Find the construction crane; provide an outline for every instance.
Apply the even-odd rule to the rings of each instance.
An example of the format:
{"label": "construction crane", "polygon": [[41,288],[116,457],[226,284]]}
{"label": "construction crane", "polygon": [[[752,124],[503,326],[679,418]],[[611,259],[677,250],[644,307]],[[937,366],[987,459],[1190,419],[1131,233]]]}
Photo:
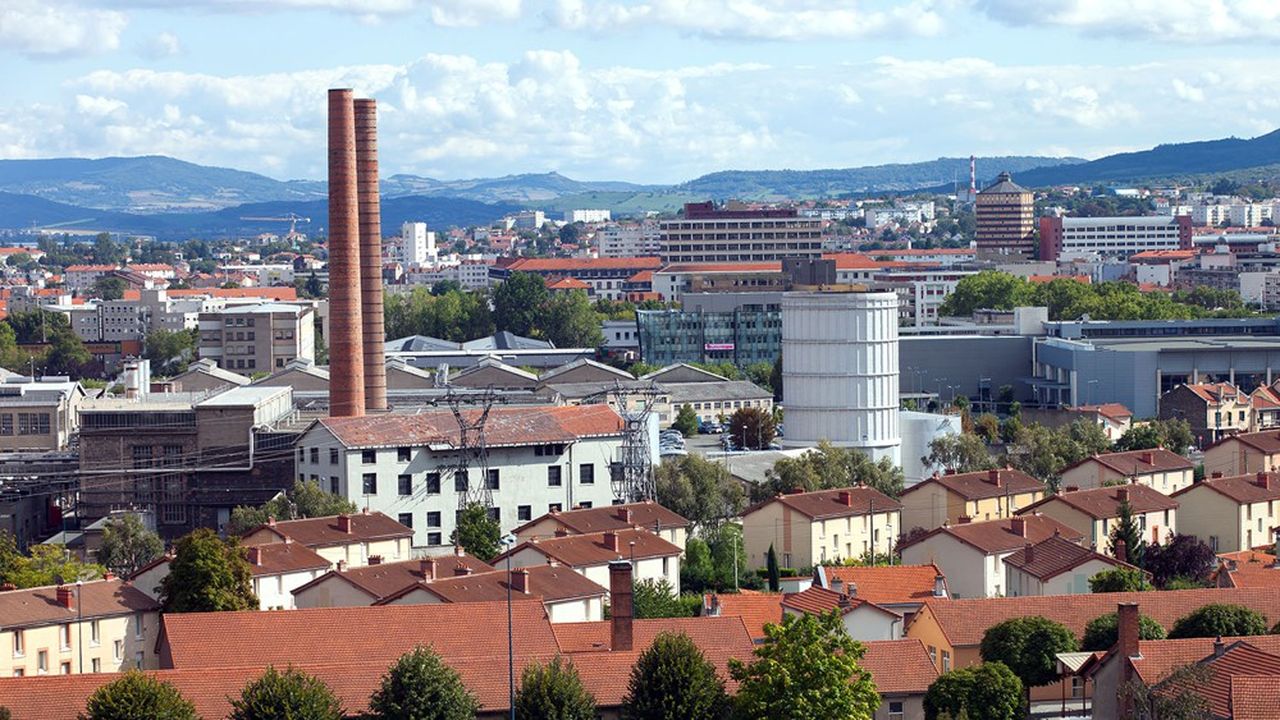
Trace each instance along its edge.
{"label": "construction crane", "polygon": [[271,222],[290,222],[290,229],[287,237],[292,237],[296,235],[296,227],[298,223],[310,224],[311,220],[307,217],[303,217],[291,212],[286,215],[277,217],[255,216],[243,216],[239,218],[242,221]]}

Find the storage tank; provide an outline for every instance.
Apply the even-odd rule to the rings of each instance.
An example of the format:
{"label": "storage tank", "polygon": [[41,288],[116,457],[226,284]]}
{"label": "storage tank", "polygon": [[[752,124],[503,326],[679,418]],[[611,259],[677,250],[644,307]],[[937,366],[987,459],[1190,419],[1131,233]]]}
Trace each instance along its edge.
{"label": "storage tank", "polygon": [[837,446],[858,448],[876,461],[885,456],[900,466],[898,326],[898,297],[895,292],[832,291],[824,292],[785,292],[782,303],[783,398],[786,433],[782,443],[788,447],[810,447],[825,439]]}

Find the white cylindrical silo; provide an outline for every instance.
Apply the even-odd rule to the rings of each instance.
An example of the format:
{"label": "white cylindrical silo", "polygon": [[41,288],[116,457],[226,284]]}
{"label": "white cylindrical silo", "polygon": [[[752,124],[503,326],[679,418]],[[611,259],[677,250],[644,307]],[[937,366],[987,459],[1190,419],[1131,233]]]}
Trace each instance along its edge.
{"label": "white cylindrical silo", "polygon": [[837,446],[858,448],[875,460],[885,457],[900,465],[898,330],[898,296],[892,292],[788,292],[782,298],[783,403],[785,408],[785,446],[805,448],[826,440]]}

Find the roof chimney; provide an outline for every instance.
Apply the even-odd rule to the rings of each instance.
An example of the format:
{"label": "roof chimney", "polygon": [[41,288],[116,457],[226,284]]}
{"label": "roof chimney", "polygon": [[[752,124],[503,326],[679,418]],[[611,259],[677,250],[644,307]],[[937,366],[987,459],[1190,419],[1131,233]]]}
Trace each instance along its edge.
{"label": "roof chimney", "polygon": [[460,545],[454,545],[454,553],[455,557],[462,557],[466,555],[465,549]]}
{"label": "roof chimney", "polygon": [[721,614],[721,607],[718,595],[714,594],[710,594],[704,597],[703,616],[710,617],[719,617]]}
{"label": "roof chimney", "polygon": [[568,533],[567,529],[563,528],[557,528],[554,532],[554,537],[567,537],[569,533]]}
{"label": "roof chimney", "polygon": [[1223,476],[1223,472],[1221,471],[1212,471],[1210,477],[1215,479],[1224,477]]}
{"label": "roof chimney", "polygon": [[999,488],[1001,485],[1001,478],[999,469],[990,469],[988,472],[988,482]]}
{"label": "roof chimney", "polygon": [[1154,465],[1154,452],[1147,450],[1149,451],[1143,451],[1140,455],[1140,460],[1144,463],[1150,465]]}
{"label": "roof chimney", "polygon": [[958,519],[958,524],[969,524],[973,519],[969,516],[965,515],[961,515]]}
{"label": "roof chimney", "polygon": [[454,576],[467,576],[472,574],[474,572],[470,566],[462,564],[457,564],[454,569]]}
{"label": "roof chimney", "polygon": [[519,568],[512,571],[510,580],[513,591],[525,594],[530,594],[529,579],[529,573],[527,569],[523,568]]}
{"label": "roof chimney", "polygon": [[435,580],[437,576],[437,561],[433,558],[425,558],[420,561],[420,570],[425,582],[429,582]]}
{"label": "roof chimney", "polygon": [[933,596],[937,598],[943,598],[947,596],[945,578],[942,574],[935,574]]}
{"label": "roof chimney", "polygon": [[1117,537],[1113,543],[1113,554],[1116,559],[1121,562],[1127,563],[1127,543],[1121,538]]}
{"label": "roof chimney", "polygon": [[1215,639],[1213,646],[1213,651],[1214,657],[1221,657],[1225,651],[1225,645],[1221,635],[1218,635]]}
{"label": "roof chimney", "polygon": [[1033,562],[1035,558],[1034,545],[1028,541],[1024,547],[1024,561],[1029,564]]}
{"label": "roof chimney", "polygon": [[5,582],[7,583],[0,584],[0,592],[8,592],[16,590],[17,588],[16,584],[9,582]]}
{"label": "roof chimney", "polygon": [[1064,492],[1076,492],[1080,490],[1079,486],[1075,485],[1069,485],[1064,488]]}
{"label": "roof chimney", "polygon": [[350,534],[352,533],[352,528],[351,517],[346,514],[341,514],[337,516],[337,523],[339,531],[343,533]]}
{"label": "roof chimney", "polygon": [[377,118],[376,100],[356,98],[353,102],[358,211],[361,327],[364,373],[364,401],[366,411],[383,411],[387,410],[386,387],[386,369],[384,353],[385,337],[383,302],[380,200],[378,177]]}
{"label": "roof chimney", "polygon": [[276,527],[276,519],[273,515],[269,515],[267,521],[267,525],[270,527]]}
{"label": "roof chimney", "polygon": [[606,531],[603,536],[603,543],[606,548],[614,552],[619,552],[619,539],[617,534],[611,531]]}
{"label": "roof chimney", "polygon": [[1128,502],[1130,498],[1129,491],[1129,487],[1118,487],[1117,489],[1116,498],[1118,502]]}
{"label": "roof chimney", "polygon": [[70,586],[59,585],[56,589],[56,601],[58,605],[66,609],[71,610],[75,609],[75,590]]}
{"label": "roof chimney", "polygon": [[250,564],[256,566],[261,566],[261,551],[259,546],[251,546],[247,548],[247,559]]}
{"label": "roof chimney", "polygon": [[1027,537],[1027,530],[1025,518],[1021,517],[1014,517],[1010,519],[1010,529],[1012,533],[1020,537]]}
{"label": "roof chimney", "polygon": [[612,651],[628,651],[632,649],[633,641],[633,600],[632,567],[629,561],[616,560],[609,563],[610,583],[611,644]]}
{"label": "roof chimney", "polygon": [[330,374],[330,415],[334,417],[361,416],[365,410],[363,338],[360,269],[361,269],[358,172],[353,94],[351,89],[330,89],[328,96],[328,178],[329,201],[328,250],[330,317],[334,319],[329,328]]}
{"label": "roof chimney", "polygon": [[842,592],[842,588],[844,583],[842,579],[838,577],[832,577],[829,583],[829,589],[835,592]]}
{"label": "roof chimney", "polygon": [[383,559],[381,555],[371,555],[368,559],[368,565],[373,566],[382,564]]}
{"label": "roof chimney", "polygon": [[348,565],[346,560],[338,560],[336,566],[337,572],[341,573],[347,570]]}
{"label": "roof chimney", "polygon": [[632,521],[632,509],[624,507],[620,507],[615,510],[616,518],[626,523],[630,524]]}
{"label": "roof chimney", "polygon": [[1137,603],[1119,603],[1117,611],[1118,643],[1118,652],[1126,657],[1133,658],[1140,657],[1139,642],[1139,607]]}
{"label": "roof chimney", "polygon": [[1261,471],[1259,471],[1256,476],[1256,483],[1260,488],[1269,489],[1270,485],[1268,473]]}
{"label": "roof chimney", "polygon": [[849,489],[843,489],[838,492],[838,503],[847,507],[852,507],[852,495]]}

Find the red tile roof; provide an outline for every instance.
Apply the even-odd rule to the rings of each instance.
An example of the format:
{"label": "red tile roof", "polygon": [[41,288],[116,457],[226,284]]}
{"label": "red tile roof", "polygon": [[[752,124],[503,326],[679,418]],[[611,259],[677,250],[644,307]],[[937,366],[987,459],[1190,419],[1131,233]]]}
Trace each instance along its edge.
{"label": "red tile roof", "polygon": [[1072,411],[1087,413],[1097,413],[1109,419],[1119,421],[1133,417],[1133,413],[1124,405],[1120,403],[1104,403],[1106,404],[1082,405],[1072,408]]}
{"label": "red tile roof", "polygon": [[565,291],[574,290],[590,290],[591,286],[579,279],[570,277],[556,278],[546,284],[547,290],[561,290]]}
{"label": "red tile roof", "polygon": [[609,530],[629,529],[637,526],[652,530],[672,528],[687,528],[690,522],[678,514],[652,501],[559,511],[546,514],[516,528],[513,532],[517,534],[548,519],[567,530],[578,534]]}
{"label": "red tile roof", "polygon": [[[80,608],[68,608],[58,602],[56,585],[0,592],[0,629],[6,630],[14,628],[33,627],[63,623],[76,620],[119,615],[129,615],[137,611],[154,611],[159,609],[158,602],[122,579],[87,581],[78,589],[81,595]],[[61,586],[74,593],[78,590],[75,585]]]}
{"label": "red tile roof", "polygon": [[[508,572],[504,569],[481,573],[446,577],[429,582],[417,582],[380,600],[376,604],[392,604],[402,597],[421,590],[447,602],[506,601],[508,584]],[[569,568],[541,565],[514,569],[512,573],[527,572],[527,593],[512,585],[512,597],[539,597],[545,603],[605,596],[609,590]]]}
{"label": "red tile roof", "polygon": [[[1080,541],[1084,539],[1082,534],[1055,519],[1040,515],[1027,515],[1018,517],[966,523],[938,528],[901,546],[905,548],[937,535],[946,535],[973,547],[987,555],[1013,551],[1024,546],[1027,541],[1037,542],[1057,534],[1072,541]],[[1022,533],[1014,531],[1015,520],[1023,520]]]}
{"label": "red tile roof", "polygon": [[1280,677],[1242,674],[1231,677],[1230,700],[1233,720],[1274,720],[1277,716],[1276,703],[1280,693]]}
{"label": "red tile roof", "polygon": [[1253,408],[1257,410],[1270,410],[1280,408],[1280,393],[1274,388],[1267,386],[1260,386],[1252,393],[1250,397]]}
{"label": "red tile roof", "polygon": [[1126,477],[1151,473],[1193,469],[1194,465],[1184,457],[1164,448],[1148,449],[1100,454],[1089,457],[1068,468],[1069,469],[1091,462],[1096,462]]}
{"label": "red tile roof", "polygon": [[782,601],[783,608],[809,614],[823,614],[840,608],[842,615],[864,606],[891,615],[901,617],[901,614],[860,597],[852,597],[843,592],[838,592],[816,586],[812,586],[800,592],[785,594]]}
{"label": "red tile roof", "polygon": [[1199,384],[1187,384],[1186,387],[1211,406],[1217,406],[1226,401],[1239,401],[1243,393],[1231,383],[1201,383]]}
{"label": "red tile roof", "polygon": [[1215,447],[1226,442],[1238,441],[1254,449],[1267,454],[1280,454],[1280,430],[1274,429],[1250,433],[1244,433],[1228,436],[1214,443],[1209,447]]}
{"label": "red tile roof", "polygon": [[1246,504],[1270,501],[1280,499],[1280,472],[1260,472],[1254,474],[1206,478],[1172,494],[1171,497],[1181,497],[1191,491],[1201,492],[1203,488],[1212,490],[1238,504]]}
{"label": "red tile roof", "polygon": [[871,675],[878,692],[885,696],[908,695],[923,695],[938,676],[938,671],[929,656],[925,644],[918,639],[906,639],[875,641],[864,641],[865,654],[858,664]]}
{"label": "red tile roof", "polygon": [[458,568],[464,568],[473,573],[494,572],[496,568],[468,554],[455,551],[455,554],[350,568],[340,571],[331,571],[294,590],[295,595],[323,582],[347,582],[368,593],[372,598],[371,602],[386,598],[410,586],[428,579],[423,567],[430,561],[435,561],[435,577],[441,579],[455,576]]}
{"label": "red tile roof", "polygon": [[852,588],[856,588],[855,596],[882,605],[917,603],[934,598],[936,579],[943,575],[935,564],[920,565],[858,566],[824,567],[820,570],[828,577],[827,586],[833,586],[835,580],[839,580],[847,592],[853,592]]}
{"label": "red tile roof", "polygon": [[1114,567],[1138,569],[1133,566],[1097,552],[1056,535],[1033,544],[1029,543],[1005,558],[1004,563],[1042,581],[1046,581],[1091,561],[1098,561]]}
{"label": "red tile roof", "polygon": [[823,255],[823,259],[835,261],[837,270],[870,269],[878,269],[883,266],[883,263],[875,261],[872,257],[859,253],[831,253]]}
{"label": "red tile roof", "polygon": [[[242,533],[245,538],[264,530],[281,538],[288,538],[295,542],[312,548],[334,546],[357,542],[367,542],[412,537],[412,530],[379,511],[356,513],[345,516],[331,516],[291,520],[274,521]],[[340,528],[341,517],[348,517],[350,524],[350,533]]]}
{"label": "red tile roof", "polygon": [[[660,633],[685,633],[701,647],[722,646],[737,647],[746,651],[737,657],[747,657],[751,654],[752,643],[745,626],[739,617],[690,617],[651,619],[637,619],[633,621],[633,650],[642,650],[648,647]],[[561,651],[565,653],[598,653],[610,650],[611,642],[611,624],[608,620],[599,622],[555,623],[550,626]],[[587,660],[594,662],[598,655],[591,655]]]}
{"label": "red tile roof", "polygon": [[246,548],[252,574],[258,576],[283,574],[313,570],[326,570],[332,565],[329,561],[301,543],[293,542],[271,543]]}
{"label": "red tile roof", "polygon": [[508,267],[511,272],[526,272],[551,273],[590,270],[623,269],[657,269],[661,267],[661,259],[655,256],[641,256],[637,257],[611,258],[523,258],[511,263]]}
{"label": "red tile roof", "polygon": [[1276,557],[1270,554],[1253,551],[1238,551],[1240,552],[1219,554],[1223,562],[1214,572],[1214,579],[1219,587],[1242,588],[1268,588],[1280,591],[1280,568],[1276,564]]}
{"label": "red tile roof", "polygon": [[1097,520],[1118,517],[1121,498],[1126,492],[1133,513],[1145,513],[1177,509],[1179,502],[1143,484],[1128,484],[1120,486],[1108,486],[1060,493],[1043,499],[1019,511],[1019,514],[1036,512],[1044,505],[1050,503],[1063,503]]}
{"label": "red tile roof", "polygon": [[765,637],[764,628],[766,624],[781,624],[783,613],[782,607],[783,593],[741,592],[704,596],[704,607],[713,602],[718,603],[720,616],[736,616],[742,619],[751,637],[755,640],[761,640]]}
{"label": "red tile roof", "polygon": [[1043,483],[1021,471],[1009,468],[995,470],[939,475],[929,478],[906,489],[903,495],[913,492],[930,484],[937,484],[967,500],[976,500],[1015,494],[1044,491],[1045,487]]}
{"label": "red tile roof", "polygon": [[[1280,655],[1263,651],[1246,640],[1240,640],[1225,646],[1221,655],[1202,661],[1209,671],[1209,681],[1195,689],[1208,701],[1213,717],[1232,717],[1232,681],[1235,676],[1262,676],[1280,679]],[[1280,698],[1272,697],[1272,718],[1280,717]]]}
{"label": "red tile roof", "polygon": [[[553,443],[568,443],[582,438],[615,436],[622,432],[623,421],[606,403],[572,406],[546,407],[493,408],[485,425],[485,438],[488,447],[517,446]],[[450,411],[432,411],[411,415],[387,414],[340,418],[321,418],[318,423],[329,430],[348,449],[422,445],[453,447],[459,442],[460,430],[456,419]],[[480,410],[463,411],[464,418],[479,415]]]}
{"label": "red tile roof", "polygon": [[493,563],[500,564],[508,554],[515,556],[527,548],[573,568],[602,565],[617,559],[633,557],[637,559],[678,556],[681,552],[679,547],[645,529],[629,529],[531,540],[523,543],[494,559]]}
{"label": "red tile roof", "polygon": [[759,510],[768,505],[777,502],[812,519],[823,519],[856,516],[901,510],[901,503],[873,488],[860,486],[855,487],[780,495],[756,504],[743,512],[744,517]]}

